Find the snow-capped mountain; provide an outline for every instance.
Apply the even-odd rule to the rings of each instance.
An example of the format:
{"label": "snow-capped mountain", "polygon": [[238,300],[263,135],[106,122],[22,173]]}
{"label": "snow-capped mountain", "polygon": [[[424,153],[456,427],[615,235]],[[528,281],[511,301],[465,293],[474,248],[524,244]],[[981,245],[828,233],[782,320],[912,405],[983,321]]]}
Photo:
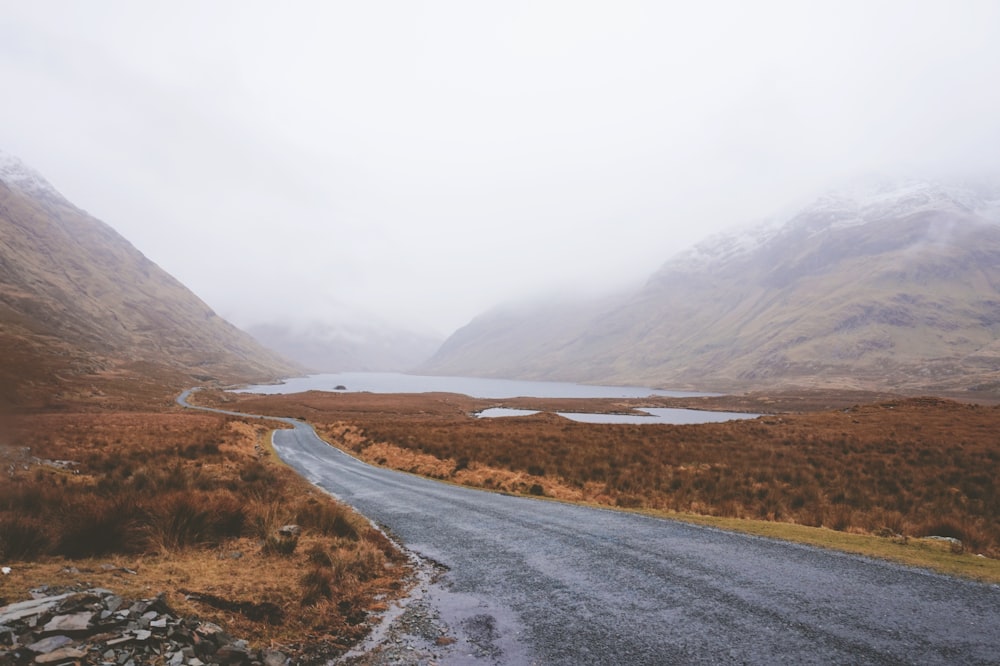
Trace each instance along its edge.
{"label": "snow-capped mountain", "polygon": [[868,178],[854,182],[850,186],[823,194],[808,204],[789,213],[712,235],[671,260],[674,265],[692,269],[732,261],[750,255],[761,247],[787,233],[797,233],[804,229],[814,233],[863,225],[884,220],[898,219],[923,212],[937,211],[962,216],[974,216],[983,221],[1000,223],[1000,183],[946,183],[913,179]]}
{"label": "snow-capped mountain", "polygon": [[640,383],[728,390],[738,387],[781,383],[899,389],[925,387],[1000,390],[1000,179],[976,184],[883,179],[865,181],[824,195],[781,216],[708,239],[666,261],[642,289],[615,302],[574,308],[572,316],[549,305],[518,317],[481,317],[454,334],[423,370],[445,373]]}
{"label": "snow-capped mountain", "polygon": [[0,181],[31,196],[47,195],[52,196],[60,196],[53,186],[40,174],[27,165],[17,157],[0,149]]}

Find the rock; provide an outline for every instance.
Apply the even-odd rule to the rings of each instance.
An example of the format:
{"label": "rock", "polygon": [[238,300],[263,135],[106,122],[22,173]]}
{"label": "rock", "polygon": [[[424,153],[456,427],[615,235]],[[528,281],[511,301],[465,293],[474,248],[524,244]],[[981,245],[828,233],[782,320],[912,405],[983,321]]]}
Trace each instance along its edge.
{"label": "rock", "polygon": [[273,650],[266,650],[263,655],[263,662],[264,666],[286,666],[288,659],[282,652]]}
{"label": "rock", "polygon": [[281,527],[278,531],[279,535],[286,538],[298,538],[301,533],[301,526],[294,524],[289,524]]}
{"label": "rock", "polygon": [[46,654],[70,644],[74,641],[66,635],[55,635],[35,642],[27,646],[28,650],[37,654]]}
{"label": "rock", "polygon": [[120,596],[112,594],[105,596],[103,602],[106,608],[110,613],[114,613],[119,610],[124,602]]}
{"label": "rock", "polygon": [[165,666],[233,665],[248,666],[287,666],[289,659],[282,652],[253,650],[246,640],[234,640],[218,625],[193,618],[177,618],[162,597],[127,602],[109,590],[94,589],[63,594],[52,594],[46,588],[34,591],[38,598],[1,607],[0,615],[5,621],[0,625],[0,666],[26,666],[30,663],[58,666],[73,664],[100,664],[108,666],[142,666],[146,664],[159,664]]}
{"label": "rock", "polygon": [[220,634],[224,633],[224,630],[219,626],[211,622],[203,622],[196,628],[195,632],[201,637],[210,639]]}
{"label": "rock", "polygon": [[71,596],[71,594],[64,594],[55,596],[38,598],[8,605],[0,608],[0,625],[9,625],[28,617],[41,615],[55,608],[59,602]]}
{"label": "rock", "polygon": [[64,647],[48,653],[39,655],[35,657],[34,662],[38,664],[59,663],[69,660],[76,660],[85,658],[87,653],[75,647]]}
{"label": "rock", "polygon": [[215,654],[215,659],[222,664],[241,664],[249,661],[249,653],[247,649],[232,644],[228,644],[220,647]]}
{"label": "rock", "polygon": [[90,627],[91,621],[95,614],[89,611],[84,611],[67,615],[59,615],[52,618],[42,629],[42,633],[70,633],[86,631]]}

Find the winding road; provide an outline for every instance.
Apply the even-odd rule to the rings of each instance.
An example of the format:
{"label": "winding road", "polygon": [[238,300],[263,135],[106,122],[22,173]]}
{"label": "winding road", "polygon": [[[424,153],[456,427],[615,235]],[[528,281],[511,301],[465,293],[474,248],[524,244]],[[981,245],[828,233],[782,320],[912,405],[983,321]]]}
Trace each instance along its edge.
{"label": "winding road", "polygon": [[[448,567],[444,588],[434,599],[443,620],[465,632],[468,645],[476,645],[475,655],[454,650],[441,659],[442,663],[555,664],[746,664],[800,663],[887,664],[1000,664],[1000,586],[975,583],[870,559],[650,517],[467,489],[367,465],[324,443],[307,424],[285,418],[295,429],[275,431],[274,446],[281,457],[303,475],[384,527],[412,551]],[[177,400],[185,406],[187,391]]]}

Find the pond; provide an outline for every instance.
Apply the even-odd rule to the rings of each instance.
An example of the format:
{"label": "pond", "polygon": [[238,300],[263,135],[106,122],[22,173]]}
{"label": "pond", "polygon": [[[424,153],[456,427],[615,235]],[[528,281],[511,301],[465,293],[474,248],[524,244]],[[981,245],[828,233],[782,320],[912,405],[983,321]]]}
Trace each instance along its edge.
{"label": "pond", "polygon": [[[631,414],[557,412],[560,416],[579,422],[605,424],[671,424],[675,425],[712,423],[755,418],[761,415],[735,412],[721,412],[689,409],[667,408],[641,408],[647,415]],[[539,412],[533,410],[502,408],[490,408],[478,413],[477,417],[488,418],[497,418],[532,415]]]}

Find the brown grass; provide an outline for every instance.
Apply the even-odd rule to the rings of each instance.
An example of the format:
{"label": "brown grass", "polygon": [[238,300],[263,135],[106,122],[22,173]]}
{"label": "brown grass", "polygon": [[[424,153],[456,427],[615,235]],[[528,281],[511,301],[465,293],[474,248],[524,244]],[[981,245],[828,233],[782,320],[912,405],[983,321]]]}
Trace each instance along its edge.
{"label": "brown grass", "polygon": [[[0,560],[14,572],[0,579],[0,602],[18,600],[36,585],[96,584],[140,597],[163,592],[176,609],[209,618],[262,645],[281,644],[303,651],[334,652],[356,642],[366,631],[363,621],[370,611],[381,608],[376,596],[399,594],[406,569],[401,554],[364,519],[304,481],[267,451],[267,426],[234,418],[189,412],[155,413],[37,414],[10,419],[6,445],[0,449]],[[278,527],[291,522],[302,526],[302,536],[281,550],[266,548]],[[279,607],[282,619],[253,618],[230,609],[267,603]],[[186,598],[187,591],[230,603],[229,611]],[[59,466],[57,460],[74,461],[73,465]],[[317,592],[316,579],[328,580]]]}
{"label": "brown grass", "polygon": [[[501,419],[474,419],[468,413],[497,404],[544,408],[545,400],[484,401],[442,394],[392,396],[314,393],[291,396],[240,397],[241,409],[299,415],[317,424],[328,440],[372,462],[446,480],[498,490],[636,508],[798,524],[845,532],[912,537],[934,535],[958,538],[968,551],[1000,558],[1000,440],[996,437],[1000,408],[929,398],[900,399],[813,413],[770,415],[755,420],[689,426],[580,424],[549,414]],[[642,402],[604,401],[604,411],[623,411]]]}

